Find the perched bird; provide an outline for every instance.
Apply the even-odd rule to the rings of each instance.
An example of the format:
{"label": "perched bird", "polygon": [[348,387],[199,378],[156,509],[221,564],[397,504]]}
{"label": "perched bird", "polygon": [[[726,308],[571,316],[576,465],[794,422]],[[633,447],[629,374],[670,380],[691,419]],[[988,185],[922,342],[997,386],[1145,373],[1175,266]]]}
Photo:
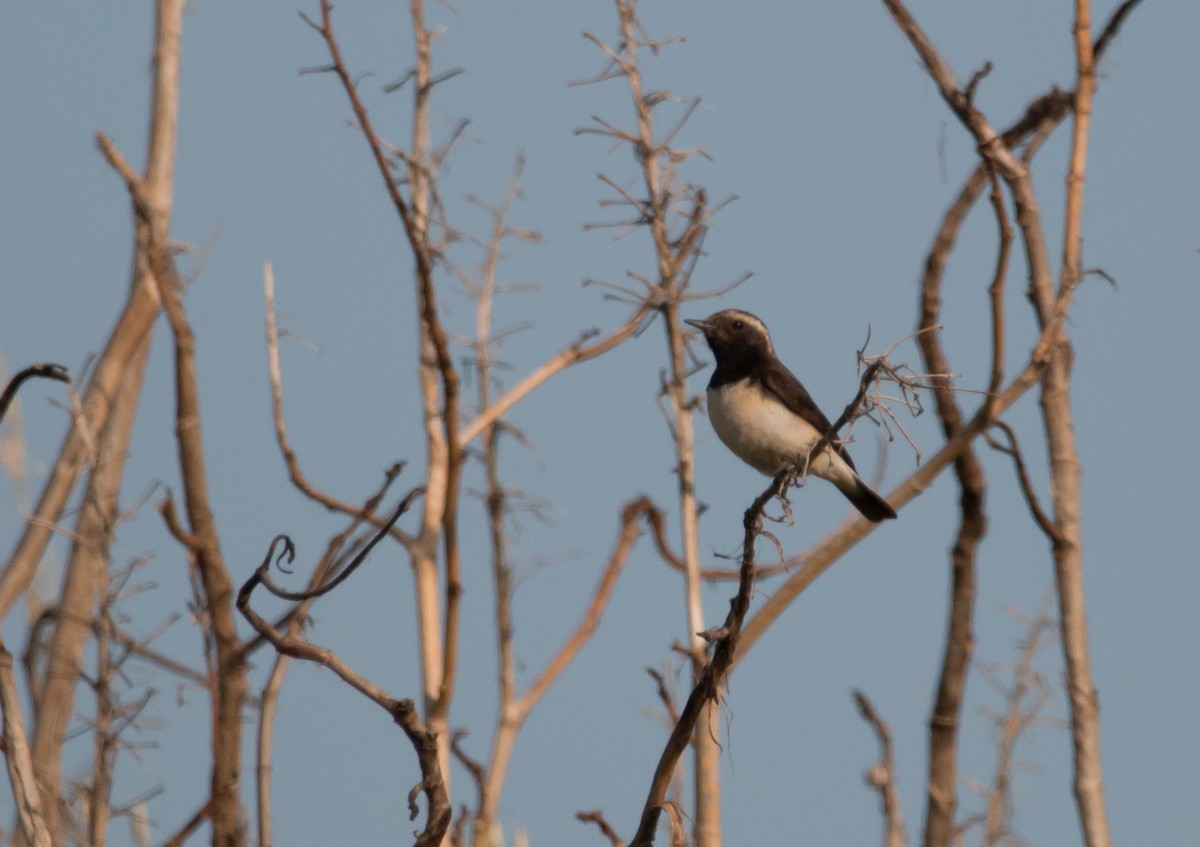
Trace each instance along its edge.
{"label": "perched bird", "polygon": [[[720,440],[744,462],[770,477],[795,464],[803,468],[810,449],[832,426],[800,382],[776,356],[767,327],[759,318],[745,311],[730,309],[716,313],[703,320],[684,321],[702,332],[715,357],[716,367],[706,391],[709,419]],[[808,461],[808,472],[834,484],[867,519],[876,522],[897,517],[894,509],[859,477],[849,455],[842,445],[828,446]]]}

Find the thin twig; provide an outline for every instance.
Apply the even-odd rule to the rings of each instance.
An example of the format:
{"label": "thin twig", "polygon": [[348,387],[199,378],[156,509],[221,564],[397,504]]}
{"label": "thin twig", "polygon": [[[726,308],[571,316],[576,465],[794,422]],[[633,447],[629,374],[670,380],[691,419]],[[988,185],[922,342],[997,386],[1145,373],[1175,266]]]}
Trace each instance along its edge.
{"label": "thin twig", "polygon": [[862,717],[873,729],[879,742],[881,760],[867,772],[866,782],[879,792],[884,820],[883,847],[905,847],[907,839],[896,781],[895,765],[893,755],[891,730],[878,714],[871,702],[863,692],[855,690],[852,695]]}
{"label": "thin twig", "polygon": [[671,725],[678,723],[680,716],[679,708],[663,674],[656,669],[647,667],[646,672],[656,681],[656,689],[660,700],[663,704]]}
{"label": "thin twig", "polygon": [[989,433],[985,433],[986,442],[994,449],[1011,457],[1013,461],[1021,491],[1035,521],[1044,534],[1054,543],[1059,543],[1062,539],[1061,531],[1041,506],[1038,496],[1034,488],[1014,431],[1010,426],[1002,421],[996,420],[992,427],[1002,430],[1009,441],[1007,445],[996,440]]}
{"label": "thin twig", "polygon": [[[360,506],[332,496],[314,486],[301,468],[298,457],[289,440],[283,409],[282,378],[279,350],[279,333],[276,320],[275,299],[275,282],[272,262],[264,262],[263,272],[264,319],[270,392],[276,440],[292,483],[303,494],[331,511],[353,516],[360,514]],[[392,536],[403,545],[408,547],[414,539],[393,526]],[[366,519],[376,527],[382,526],[387,518],[371,513]]]}
{"label": "thin twig", "polygon": [[191,836],[211,815],[214,805],[214,798],[209,798],[177,831],[162,843],[161,847],[181,847]]}
{"label": "thin twig", "polygon": [[579,821],[587,823],[594,823],[600,830],[603,835],[609,840],[611,847],[626,847],[626,844],[618,835],[605,818],[600,810],[595,810],[591,811],[583,811],[577,812],[576,817]]}

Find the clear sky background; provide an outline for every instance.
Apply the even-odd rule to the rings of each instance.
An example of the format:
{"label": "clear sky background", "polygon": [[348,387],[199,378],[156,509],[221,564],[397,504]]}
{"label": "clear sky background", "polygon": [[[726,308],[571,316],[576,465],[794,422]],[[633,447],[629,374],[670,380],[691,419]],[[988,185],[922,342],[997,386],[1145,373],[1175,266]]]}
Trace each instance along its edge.
{"label": "clear sky background", "polygon": [[[321,41],[295,15],[313,6],[193,0],[186,18],[173,237],[206,249],[186,303],[195,329],[210,484],[226,557],[238,583],[251,573],[275,533],[290,532],[309,563],[340,524],[290,488],[272,437],[262,328],[261,263],[275,262],[288,423],[303,466],[316,485],[348,500],[364,497],[396,458],[421,466],[410,264],[399,227],[334,77],[296,72],[328,61]],[[1110,817],[1116,844],[1187,845],[1200,839],[1199,698],[1197,378],[1191,356],[1200,314],[1200,62],[1200,13],[1190,0],[1150,0],[1134,13],[1101,66],[1086,187],[1084,264],[1105,269],[1117,286],[1092,278],[1078,291],[1069,326],[1077,356],[1072,398],[1081,457],[1087,594]],[[687,38],[644,66],[648,86],[704,98],[680,143],[703,145],[713,157],[686,170],[713,198],[738,197],[715,219],[694,284],[716,289],[749,270],[751,281],[688,317],[735,305],[765,317],[780,353],[832,417],[855,391],[855,352],[870,330],[876,352],[914,327],[921,262],[942,213],[975,161],[974,149],[880,3],[646,3],[641,14],[651,34]],[[894,730],[903,810],[914,837],[923,818],[927,715],[939,665],[957,490],[948,474],[805,592],[738,667],[727,699],[723,789],[726,844],[875,844],[879,836],[878,800],[860,777],[877,751],[849,696],[862,687]],[[464,197],[500,198],[519,152],[529,160],[512,224],[541,231],[542,244],[513,246],[502,279],[541,287],[499,303],[497,325],[531,322],[504,346],[511,381],[590,327],[614,327],[627,311],[580,281],[653,269],[644,232],[619,241],[582,225],[609,217],[599,171],[630,184],[637,174],[629,152],[572,132],[596,114],[625,125],[630,114],[623,84],[569,88],[605,64],[580,32],[615,38],[617,16],[609,3],[429,3],[430,23],[445,25],[434,68],[466,71],[435,91],[435,136],[472,119],[440,182],[456,227],[481,236],[488,222]],[[125,189],[93,147],[102,129],[139,168],[144,152],[152,13],[145,3],[10,4],[0,34],[0,347],[10,371],[34,361],[60,361],[77,373],[102,346],[129,284],[130,218]],[[517,647],[526,684],[576,623],[614,539],[621,504],[644,492],[675,516],[670,440],[654,398],[665,348],[657,325],[613,354],[556,378],[512,413],[538,452],[507,451],[505,479],[549,504],[545,523],[522,515],[516,537]],[[507,834],[525,828],[534,846],[603,844],[573,813],[600,807],[625,837],[631,835],[665,736],[647,666],[664,667],[684,629],[681,583],[640,543],[596,637],[535,712],[518,743],[501,814]],[[293,667],[277,724],[275,814],[278,844],[397,843],[410,829],[403,799],[417,775],[410,748],[385,715],[323,671]],[[1036,95],[1073,84],[1070,2],[914,3],[913,11],[963,79],[991,59],[976,101],[997,126],[1007,126]],[[366,568],[317,607],[314,637],[398,696],[418,696],[410,576],[401,550],[382,548]],[[976,661],[1012,661],[1024,630],[1005,610],[1036,613],[1051,595],[1052,565],[1003,457],[985,453],[991,531],[980,552]],[[147,737],[159,745],[122,764],[117,803],[160,784],[167,790],[149,805],[160,836],[173,831],[207,796],[205,695],[148,670],[136,681],[160,688]],[[1015,795],[1017,832],[1034,845],[1078,845],[1058,645],[1038,659],[1055,697],[1023,747]],[[334,24],[381,134],[407,139],[408,95],[381,92],[412,63],[404,3],[342,3]],[[987,383],[986,294],[996,247],[990,210],[979,205],[946,272],[945,344],[965,387]],[[479,504],[466,503],[465,657],[452,723],[472,730],[466,748],[483,758],[494,718],[491,610]],[[737,548],[742,511],[764,485],[698,420],[698,482],[706,563]],[[177,488],[168,337],[159,325],[123,499],[131,507],[154,483]],[[184,557],[150,507],[120,528],[114,563],[154,552],[145,576],[159,586],[129,604],[143,629],[185,609]],[[60,386],[41,382],[22,391],[31,487],[39,490],[66,427]],[[1002,697],[975,671],[968,686],[961,741],[962,775],[988,781],[995,757],[986,709],[1000,709]],[[778,532],[787,553],[800,552],[843,518],[847,504],[826,484],[797,493],[797,525]],[[1039,153],[1035,175],[1049,232],[1060,232],[1066,127]],[[1018,431],[1043,499],[1047,474],[1034,393],[1005,416]],[[1011,373],[1035,334],[1016,255],[1008,288]],[[6,556],[20,532],[18,488],[0,479],[0,543]],[[179,659],[199,664],[196,631],[180,621],[157,644]],[[886,451],[884,492],[914,468],[913,452],[898,441]],[[450,327],[467,332],[474,318],[466,294],[448,289],[442,300]],[[941,441],[932,412],[907,426],[927,457]],[[862,425],[853,451],[861,468],[877,463],[877,439]],[[710,623],[724,619],[731,586],[704,589]],[[65,546],[57,545],[38,588],[55,592]],[[4,622],[9,647],[20,648],[21,613]],[[454,771],[458,802],[473,802],[465,773]],[[479,257],[464,243],[454,258],[469,266]],[[1116,3],[1099,2],[1093,12],[1098,27]],[[981,808],[964,786],[961,814]],[[911,343],[894,357],[918,363]],[[254,687],[270,661],[257,658]]]}

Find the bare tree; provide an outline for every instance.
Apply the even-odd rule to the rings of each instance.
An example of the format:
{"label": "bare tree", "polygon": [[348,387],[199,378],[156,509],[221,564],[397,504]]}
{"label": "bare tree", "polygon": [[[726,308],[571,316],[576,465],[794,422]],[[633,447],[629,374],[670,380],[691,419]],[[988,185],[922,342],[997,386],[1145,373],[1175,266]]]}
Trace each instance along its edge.
{"label": "bare tree", "polygon": [[[606,332],[583,329],[550,357],[509,381],[503,378],[503,340],[516,328],[496,326],[496,297],[507,290],[500,271],[507,247],[539,240],[535,230],[514,224],[524,159],[498,201],[468,200],[488,214],[487,232],[474,239],[452,221],[440,173],[466,129],[465,119],[438,133],[430,102],[459,69],[441,70],[423,0],[409,0],[412,66],[383,92],[408,91],[408,140],[396,145],[376,130],[371,92],[338,41],[330,0],[305,19],[329,59],[319,70],[335,83],[398,222],[411,280],[420,441],[379,462],[384,480],[364,499],[334,494],[307,476],[287,433],[272,266],[264,271],[267,357],[275,438],[293,487],[344,522],[313,563],[302,591],[282,588],[271,571],[296,557],[291,539],[279,535],[236,595],[211,504],[196,364],[206,330],[188,319],[171,220],[183,2],[157,0],[148,161],[138,173],[106,134],[96,136],[100,151],[128,190],[136,238],[129,299],[75,402],[60,454],[0,578],[0,617],[21,599],[55,531],[70,534],[72,546],[61,595],[30,627],[24,707],[11,656],[0,643],[3,747],[15,809],[16,844],[105,844],[112,819],[131,810],[114,802],[117,755],[146,700],[117,694],[122,663],[136,656],[203,689],[211,701],[211,756],[207,794],[163,842],[180,846],[208,823],[213,845],[239,847],[253,822],[259,844],[273,843],[272,781],[275,717],[291,659],[319,664],[383,710],[409,741],[416,778],[406,796],[416,845],[489,845],[501,839],[501,804],[520,734],[535,709],[595,634],[642,533],[649,532],[657,558],[682,574],[689,694],[679,698],[664,675],[655,676],[670,728],[629,844],[653,844],[665,813],[671,843],[718,847],[723,839],[720,802],[721,710],[731,672],[798,595],[876,527],[864,519],[849,519],[807,551],[791,555],[764,525],[764,511],[775,499],[790,520],[789,487],[804,466],[780,475],[745,509],[737,568],[702,566],[693,416],[699,404],[686,381],[699,368],[681,319],[688,303],[730,290],[692,287],[707,229],[720,207],[687,177],[701,149],[680,140],[699,102],[650,85],[644,60],[677,40],[652,37],[639,21],[636,0],[615,0],[617,36],[584,35],[605,57],[604,69],[589,82],[619,81],[628,92],[629,121],[598,117],[584,130],[634,153],[635,174],[600,176],[617,219],[589,225],[648,235],[654,265],[620,282],[586,281],[628,309]],[[929,729],[923,844],[948,846],[978,825],[987,844],[1001,843],[1011,830],[1013,749],[1042,706],[1032,662],[1049,622],[1031,631],[996,723],[998,759],[983,814],[962,821],[959,812],[961,714],[975,647],[976,558],[987,532],[986,483],[974,442],[981,437],[1012,460],[1016,480],[1055,563],[1059,637],[1065,655],[1079,818],[1087,847],[1110,844],[1099,749],[1098,708],[1088,652],[1080,540],[1080,471],[1069,392],[1073,354],[1065,327],[1074,292],[1082,281],[1081,218],[1096,64],[1138,0],[1124,1],[1095,36],[1088,0],[1075,0],[1075,87],[1035,98],[1014,125],[998,132],[974,100],[992,69],[986,64],[963,85],[901,0],[883,2],[980,155],[943,219],[925,258],[914,339],[924,363],[916,375],[891,347],[878,356],[859,351],[862,374],[842,414],[814,449],[842,440],[864,415],[904,433],[899,413],[931,395],[944,440],[887,498],[899,510],[952,466],[960,490],[951,551],[949,613]],[[609,352],[660,319],[666,343],[658,398],[674,447],[674,506],[665,511],[645,496],[625,496],[611,550],[595,556],[595,580],[579,589],[579,619],[523,688],[519,680],[512,519],[538,501],[505,482],[507,448],[526,439],[509,417],[514,407],[557,375]],[[168,494],[159,511],[186,557],[204,670],[158,653],[118,624],[114,611],[128,576],[113,575],[110,559],[152,326],[161,309],[171,334],[181,509]],[[308,637],[309,615],[320,598],[344,585],[379,545],[396,543],[411,564],[419,678],[399,697]],[[940,336],[942,277],[964,219],[986,193],[995,220],[996,260],[978,291],[987,298],[991,366],[984,385],[962,385]],[[1030,165],[1050,133],[1072,120],[1062,258],[1054,274]],[[854,696],[881,749],[868,781],[879,793],[887,847],[906,844],[892,737],[913,727],[891,727],[865,696]],[[461,595],[477,577],[490,594],[496,679],[466,678],[458,664],[466,637]],[[1052,501],[1044,507],[1005,411],[1038,387]],[[1036,334],[1014,375],[1004,372],[1015,334],[1003,303],[1015,246],[1027,267]],[[63,773],[63,753],[81,679],[92,691],[90,770],[75,786]],[[489,750],[481,755],[450,715],[460,691],[496,702]],[[717,627],[703,620],[702,580],[735,581],[729,612]],[[247,712],[257,717],[256,819],[243,806],[251,772],[240,756]],[[445,299],[460,286],[474,299],[473,327],[457,335]],[[66,377],[57,365],[21,371],[0,397],[1,419],[24,379]],[[249,694],[248,662],[267,647],[271,668],[257,699]],[[407,460],[421,469],[395,507],[383,507]],[[599,810],[577,813],[614,846],[626,843]],[[259,607],[262,589],[288,603],[270,619]],[[481,250],[479,266],[466,270],[456,257],[465,243]],[[775,574],[781,580],[753,607],[756,581]],[[82,489],[73,529],[61,526],[75,488]],[[759,564],[761,548],[776,551],[777,561]],[[467,538],[483,537],[486,548],[463,549]],[[679,799],[679,784],[695,788],[689,803]],[[968,409],[964,387],[982,398]]]}
{"label": "bare tree", "polygon": [[[117,501],[149,347],[148,329],[158,306],[153,253],[166,248],[170,221],[175,149],[182,3],[163,0],[157,7],[150,133],[145,174],[137,177],[126,165],[125,180],[136,180],[140,194],[135,197],[135,255],[130,298],[105,351],[95,367],[80,408],[34,514],[0,581],[0,614],[7,610],[29,583],[83,465],[91,466],[73,536],[73,543],[48,662],[41,682],[32,747],[44,799],[43,809],[51,838],[57,844],[64,843],[64,809],[60,803],[61,755],[89,625],[102,587],[107,583],[107,555],[118,510]],[[102,150],[110,156],[111,148],[101,136]]]}

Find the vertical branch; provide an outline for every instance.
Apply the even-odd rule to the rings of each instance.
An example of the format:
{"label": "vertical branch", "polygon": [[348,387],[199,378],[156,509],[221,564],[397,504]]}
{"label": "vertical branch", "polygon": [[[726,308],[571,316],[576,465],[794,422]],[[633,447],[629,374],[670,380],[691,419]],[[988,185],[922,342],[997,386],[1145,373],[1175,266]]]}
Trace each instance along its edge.
{"label": "vertical branch", "polygon": [[62,832],[62,809],[59,803],[63,747],[69,722],[75,711],[75,694],[92,619],[100,592],[107,581],[108,556],[119,508],[118,498],[141,389],[148,345],[143,345],[113,400],[106,425],[96,441],[96,452],[85,489],[83,504],[74,528],[74,539],[69,556],[45,670],[41,682],[33,744],[47,820],[57,844]]}
{"label": "vertical branch", "polygon": [[746,511],[743,519],[744,537],[737,592],[730,602],[730,610],[722,627],[707,634],[715,641],[712,655],[692,691],[660,757],[631,847],[647,847],[653,843],[658,822],[675,769],[681,756],[690,743],[704,710],[711,701],[719,700],[721,689],[737,655],[743,624],[748,611],[755,581],[755,543],[762,530],[763,508],[780,488],[784,480],[782,475],[773,480]]}
{"label": "vertical branch", "polygon": [[[647,225],[656,256],[656,279],[644,281],[648,297],[663,317],[669,365],[662,387],[670,408],[669,424],[674,442],[685,580],[685,618],[692,664],[692,684],[698,683],[705,664],[705,644],[698,634],[705,628],[700,588],[700,562],[694,457],[694,408],[687,387],[686,338],[678,307],[685,298],[691,262],[698,257],[707,215],[705,193],[676,183],[675,165],[693,152],[673,147],[671,141],[698,103],[690,102],[674,129],[659,139],[654,132],[655,107],[670,98],[645,94],[638,58],[638,46],[647,45],[656,51],[659,45],[645,36],[637,17],[637,0],[616,0],[620,29],[620,49],[614,50],[597,41],[626,81],[635,118],[635,129],[625,132],[606,126],[604,132],[633,146],[640,168],[646,199],[636,199],[626,194],[623,201],[633,207],[635,223]],[[694,737],[694,832],[696,847],[719,847],[721,840],[719,763],[719,710],[716,699],[705,704]],[[668,216],[678,211],[685,221],[679,232],[672,232]],[[677,207],[686,197],[687,208]]]}
{"label": "vertical branch", "polygon": [[116,739],[113,733],[114,706],[110,682],[114,671],[111,654],[110,624],[111,618],[111,596],[105,596],[96,625],[96,677],[93,683],[96,701],[96,712],[93,724],[93,761],[87,824],[89,847],[105,847],[110,810],[109,805],[111,793]]}
{"label": "vertical branch", "polygon": [[[425,25],[422,0],[409,0],[415,53],[410,149],[406,160],[411,222],[407,232],[417,277],[418,323],[418,375],[425,425],[427,465],[425,485],[429,493],[425,500],[422,527],[412,559],[416,583],[425,697],[424,711],[432,729],[442,700],[446,654],[445,634],[450,628],[448,608],[444,631],[441,619],[442,602],[438,592],[437,549],[453,484],[450,478],[450,445],[446,440],[438,370],[439,350],[435,329],[440,328],[433,303],[432,259],[428,251],[429,198],[429,173],[426,169],[426,155],[429,145],[428,109],[431,73],[431,36]],[[448,758],[443,759],[443,770],[448,773]],[[447,726],[436,727],[445,737]]]}
{"label": "vertical branch", "polygon": [[[699,634],[704,628],[703,608],[700,586],[700,557],[697,502],[695,490],[694,405],[688,396],[686,379],[685,344],[677,302],[669,302],[663,309],[670,359],[670,376],[667,386],[667,394],[671,403],[676,462],[685,582],[686,621],[692,663],[692,680],[695,685],[703,671],[705,645]],[[717,847],[721,844],[719,712],[718,701],[707,703],[704,715],[698,723],[694,740],[695,828],[697,847]]]}
{"label": "vertical branch", "polygon": [[[1065,659],[1074,756],[1074,794],[1087,847],[1108,847],[1110,840],[1100,756],[1099,706],[1090,664],[1083,578],[1080,483],[1081,476],[1069,395],[1073,354],[1064,334],[1052,353],[1050,366],[1042,383],[1041,404],[1048,445],[1056,536],[1051,543],[1057,583],[1062,646]],[[1074,33],[1077,69],[1073,130],[1064,227],[1063,261],[1059,292],[1071,291],[1081,279],[1081,222],[1087,149],[1095,79],[1089,0],[1077,0]],[[1044,304],[1052,293],[1048,290],[1039,290],[1037,299]]]}
{"label": "vertical branch", "polygon": [[[507,537],[504,525],[507,509],[507,495],[499,474],[499,446],[503,428],[498,418],[488,424],[483,430],[483,460],[486,485],[485,501],[491,550],[499,685],[499,712],[489,767],[478,779],[480,798],[473,826],[473,844],[483,845],[490,841],[511,754],[521,722],[516,703],[516,665],[513,647],[512,580]],[[475,370],[479,408],[486,409],[492,404],[493,356],[492,318],[496,285],[496,273],[504,237],[510,233],[504,220],[508,209],[518,194],[524,160],[519,158],[503,200],[492,212],[492,224],[476,292]]]}
{"label": "vertical branch", "polygon": [[[151,227],[151,240],[145,253],[171,328],[174,345],[176,409],[175,431],[189,530],[187,546],[198,571],[216,655],[216,681],[211,732],[213,760],[210,780],[212,840],[214,847],[237,847],[245,841],[239,785],[241,766],[241,720],[246,691],[244,657],[236,630],[233,606],[233,586],[221,552],[215,520],[210,508],[195,369],[195,338],[184,311],[177,274],[169,247],[168,219],[155,218]],[[152,122],[151,144],[174,138],[183,0],[162,0],[155,54],[156,78],[173,77],[174,84],[156,83],[156,112],[163,116]],[[168,179],[173,170],[173,158],[151,153],[148,172]],[[145,205],[153,210],[156,198],[146,196]]]}
{"label": "vertical branch", "polygon": [[[457,659],[459,598],[461,593],[457,524],[462,452],[459,439],[458,400],[459,376],[451,358],[449,340],[438,315],[433,275],[436,252],[430,240],[429,213],[432,196],[432,158],[429,147],[428,98],[432,86],[431,51],[432,34],[425,26],[422,0],[409,0],[417,61],[411,74],[415,82],[411,150],[402,156],[408,179],[397,179],[392,159],[376,132],[342,56],[332,28],[330,0],[321,0],[321,24],[302,16],[324,39],[332,61],[331,67],[341,83],[401,223],[413,255],[419,318],[418,380],[421,390],[427,444],[426,496],[422,528],[411,550],[416,590],[425,710],[430,731],[439,739],[443,771],[449,770],[448,714],[453,695]],[[437,558],[439,543],[444,545],[446,570],[444,626],[441,620],[442,599],[438,586]],[[406,199],[399,186],[406,181],[410,189]]]}
{"label": "vertical branch", "polygon": [[2,722],[4,745],[3,750],[19,824],[26,842],[35,847],[51,847],[50,831],[43,813],[42,802],[21,710],[20,696],[13,671],[13,658],[0,639],[0,718]]}
{"label": "vertical branch", "polygon": [[[411,198],[415,227],[409,238],[414,252],[420,310],[422,347],[421,368],[429,373],[422,377],[423,397],[431,373],[440,382],[441,408],[437,410],[438,434],[429,441],[429,473],[427,503],[435,497],[433,476],[443,473],[445,489],[441,510],[440,530],[445,558],[445,618],[441,644],[442,661],[433,706],[427,712],[428,729],[437,736],[443,772],[448,773],[449,711],[452,703],[457,672],[461,588],[460,559],[457,524],[463,456],[459,441],[459,376],[450,355],[449,340],[438,314],[433,271],[434,250],[430,242],[429,215],[434,163],[429,148],[429,96],[432,84],[431,32],[425,27],[423,0],[410,0],[416,54],[412,141],[408,162]],[[431,552],[436,553],[436,536],[427,520],[425,538],[433,540]],[[425,402],[430,410],[437,403],[437,390],[432,391]],[[432,678],[427,675],[426,683],[432,691]]]}
{"label": "vertical branch", "polygon": [[[976,590],[976,557],[979,544],[988,529],[984,507],[985,485],[983,469],[972,447],[968,446],[955,458],[954,467],[960,490],[960,523],[951,553],[951,586],[950,607],[939,679],[929,723],[929,756],[924,843],[927,847],[949,844],[954,830],[957,801],[957,745],[959,721],[968,672],[974,650],[973,619]],[[937,411],[947,441],[956,437],[963,430],[964,418],[947,375],[952,371],[935,328],[940,319],[942,273],[964,218],[987,184],[988,170],[981,165],[969,178],[946,214],[927,257],[921,292],[921,306],[916,336],[927,373],[936,374],[930,381]],[[1003,342],[1001,308],[1011,237],[997,183],[993,181],[993,207],[997,216],[1000,234],[998,255],[990,293],[993,305],[993,372],[986,405],[992,403],[1001,377]]]}
{"label": "vertical branch", "polygon": [[[955,82],[952,71],[900,0],[882,0],[913,45],[947,103],[972,134],[982,154],[996,167],[1012,194],[1029,272],[1029,293],[1042,333],[1032,358],[1045,363],[1041,373],[1041,406],[1050,462],[1056,531],[1051,541],[1060,607],[1060,624],[1067,675],[1074,756],[1074,792],[1087,847],[1107,847],[1110,843],[1100,757],[1098,704],[1088,654],[1080,523],[1080,465],[1074,438],[1069,395],[1069,380],[1073,353],[1061,324],[1080,276],[1082,196],[1097,56],[1107,45],[1138,0],[1125,0],[1115,11],[1097,41],[1092,42],[1089,0],[1076,0],[1074,35],[1076,62],[1076,88],[1071,102],[1074,119],[1068,175],[1062,271],[1057,291],[1051,274],[1045,236],[1028,167],[1014,156]],[[997,413],[989,400],[989,415]]]}
{"label": "vertical branch", "polygon": [[187,544],[199,575],[207,617],[215,647],[216,683],[212,733],[213,759],[211,777],[213,847],[236,847],[245,841],[239,786],[241,766],[241,720],[246,691],[244,656],[237,634],[233,611],[233,585],[221,551],[218,533],[209,501],[194,356],[195,340],[180,300],[177,277],[164,243],[156,254],[155,268],[160,294],[171,327],[175,348],[176,436],[190,534]]}

